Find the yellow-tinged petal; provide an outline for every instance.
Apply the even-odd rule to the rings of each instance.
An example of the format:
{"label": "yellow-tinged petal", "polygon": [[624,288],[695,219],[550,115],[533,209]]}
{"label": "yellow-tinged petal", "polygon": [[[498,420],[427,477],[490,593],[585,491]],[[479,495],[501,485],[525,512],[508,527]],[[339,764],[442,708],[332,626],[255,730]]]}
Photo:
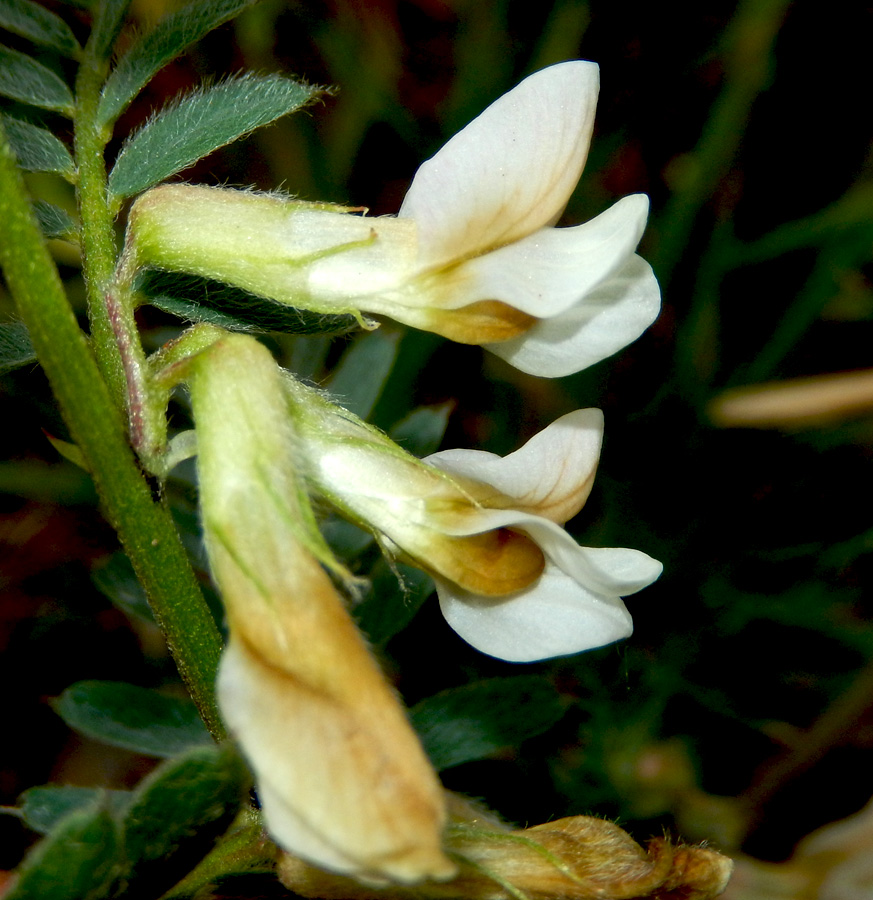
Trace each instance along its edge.
{"label": "yellow-tinged petal", "polygon": [[252,768],[267,827],[278,845],[320,866],[375,883],[449,877],[455,868],[440,849],[445,811],[439,782],[391,689],[352,622],[330,580],[313,553],[330,562],[316,532],[296,475],[299,462],[279,371],[268,351],[251,337],[225,336],[194,360],[190,386],[198,436],[198,465],[205,537],[212,571],[224,599],[231,641],[219,667],[218,700],[222,715]]}

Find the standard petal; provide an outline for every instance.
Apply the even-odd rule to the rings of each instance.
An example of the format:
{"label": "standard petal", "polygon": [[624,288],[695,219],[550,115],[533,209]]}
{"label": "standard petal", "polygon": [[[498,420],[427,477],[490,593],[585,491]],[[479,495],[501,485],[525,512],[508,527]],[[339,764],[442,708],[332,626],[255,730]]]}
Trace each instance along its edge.
{"label": "standard petal", "polygon": [[504,342],[485,344],[488,350],[526,373],[548,377],[559,377],[575,373],[605,359],[637,339],[656,318],[660,309],[660,290],[650,266],[635,254],[624,266],[563,314],[539,321],[524,334]]}
{"label": "standard petal", "polygon": [[453,138],[434,157],[419,168],[398,215],[413,218],[418,223],[420,244],[419,265],[426,269],[479,254],[523,238],[553,221],[565,206],[584,168],[593,125],[599,82],[598,67],[592,62],[572,61],[556,65],[533,74],[495,102]]}
{"label": "standard petal", "polygon": [[494,488],[502,496],[493,498],[521,512],[544,517],[557,524],[563,524],[579,512],[590,494],[601,447],[604,417],[599,409],[575,410],[558,419],[532,438],[521,448],[505,457],[474,450],[450,450],[431,455],[425,461],[450,474],[481,482]]}
{"label": "standard petal", "polygon": [[440,299],[441,308],[456,309],[463,315],[463,306],[484,300],[499,301],[538,319],[546,319],[566,312],[613,274],[621,269],[633,255],[645,228],[649,205],[647,195],[635,194],[622,199],[593,219],[581,225],[565,228],[543,228],[514,243],[466,261],[446,275],[444,294]]}
{"label": "standard petal", "polygon": [[614,642],[632,634],[632,619],[620,599],[591,591],[555,567],[549,565],[537,582],[526,590],[504,598],[492,599],[471,595],[440,579],[436,580],[441,610],[448,623],[463,639],[482,652],[511,662],[527,662],[576,653]]}

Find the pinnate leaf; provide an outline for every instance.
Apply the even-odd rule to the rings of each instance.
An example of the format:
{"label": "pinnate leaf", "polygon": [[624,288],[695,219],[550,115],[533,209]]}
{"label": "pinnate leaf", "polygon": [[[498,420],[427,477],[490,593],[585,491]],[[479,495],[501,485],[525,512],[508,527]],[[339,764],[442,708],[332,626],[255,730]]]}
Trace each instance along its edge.
{"label": "pinnate leaf", "polygon": [[520,742],[545,731],[559,720],[565,712],[566,706],[557,690],[546,678],[538,676],[518,676],[516,677],[485,680],[437,694],[418,703],[410,712],[412,722],[436,769],[442,769],[490,756],[502,749],[517,746]]}
{"label": "pinnate leaf", "polygon": [[211,743],[211,739],[193,704],[189,701],[167,696],[154,691],[123,683],[103,681],[82,681],[68,688],[55,702],[55,710],[70,727],[88,736],[112,745],[157,757],[171,757],[193,746]]}
{"label": "pinnate leaf", "polygon": [[71,115],[74,107],[74,99],[68,86],[53,72],[29,56],[9,48],[0,46],[0,94],[27,104]]}
{"label": "pinnate leaf", "polygon": [[49,131],[24,121],[4,116],[2,122],[5,133],[21,167],[28,171],[57,173],[70,179],[74,172],[74,162],[66,146]]}
{"label": "pinnate leaf", "polygon": [[69,26],[59,17],[42,6],[30,0],[4,0],[0,5],[0,27],[26,38],[36,43],[53,49],[68,56],[76,56],[81,49]]}
{"label": "pinnate leaf", "polygon": [[107,125],[115,120],[150,79],[164,66],[213,29],[232,18],[254,0],[197,0],[159,22],[152,31],[140,37],[122,57],[104,86],[97,114],[98,125]]}
{"label": "pinnate leaf", "polygon": [[243,75],[194,92],[164,108],[124,145],[109,178],[109,192],[120,198],[134,195],[186,168],[213,151],[282,116],[297,110],[316,96],[319,90],[278,75],[261,76]]}

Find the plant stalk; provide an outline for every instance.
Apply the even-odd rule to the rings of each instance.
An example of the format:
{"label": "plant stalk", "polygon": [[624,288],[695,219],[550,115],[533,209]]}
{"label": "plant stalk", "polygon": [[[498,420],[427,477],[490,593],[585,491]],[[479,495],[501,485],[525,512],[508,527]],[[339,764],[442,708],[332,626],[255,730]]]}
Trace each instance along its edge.
{"label": "plant stalk", "polygon": [[[202,595],[169,513],[154,497],[129,445],[125,424],[68,302],[56,268],[39,231],[11,148],[0,128],[0,264],[20,316],[27,327],[41,365],[45,371],[72,436],[89,465],[106,515],[115,528],[151,603],[181,673],[211,733],[218,738],[224,735],[215,704],[214,680],[223,641]],[[98,251],[102,262],[92,267],[92,277],[104,275],[106,246]],[[90,237],[85,246],[98,246],[104,237]]]}

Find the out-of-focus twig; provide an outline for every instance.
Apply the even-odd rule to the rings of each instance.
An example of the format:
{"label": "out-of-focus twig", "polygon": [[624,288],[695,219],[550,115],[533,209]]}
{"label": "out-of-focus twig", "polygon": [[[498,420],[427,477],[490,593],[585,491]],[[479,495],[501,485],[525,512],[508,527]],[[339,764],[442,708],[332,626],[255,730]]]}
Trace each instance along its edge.
{"label": "out-of-focus twig", "polygon": [[711,401],[708,411],[710,419],[717,425],[723,427],[768,428],[776,429],[830,424],[848,417],[873,410],[873,368],[857,371],[828,374],[749,386],[725,391]]}

